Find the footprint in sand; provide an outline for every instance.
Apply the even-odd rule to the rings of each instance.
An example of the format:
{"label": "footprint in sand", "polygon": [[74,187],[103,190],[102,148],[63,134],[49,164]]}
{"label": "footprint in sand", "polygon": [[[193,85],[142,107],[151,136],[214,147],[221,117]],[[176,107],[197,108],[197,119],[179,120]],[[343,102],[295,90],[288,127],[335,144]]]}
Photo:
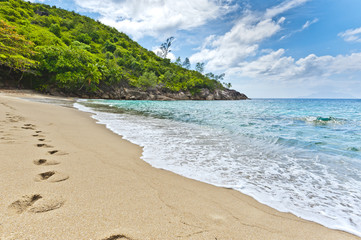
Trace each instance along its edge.
{"label": "footprint in sand", "polygon": [[35,128],[35,125],[31,124],[24,124],[24,126],[20,128],[25,129],[35,130],[34,126]]}
{"label": "footprint in sand", "polygon": [[16,140],[14,138],[8,137],[1,137],[0,139],[3,140]]}
{"label": "footprint in sand", "polygon": [[122,235],[112,235],[112,236],[105,238],[101,239],[104,240],[121,240],[119,239],[127,240],[131,240],[133,239],[126,237],[128,236]]}
{"label": "footprint in sand", "polygon": [[10,205],[9,205],[8,209],[13,212],[19,214],[23,212],[28,208],[32,206],[36,201],[42,198],[42,196],[38,194],[33,194],[35,195],[26,195],[21,198],[23,199],[20,199],[14,202]]}
{"label": "footprint in sand", "polygon": [[59,162],[54,160],[40,159],[36,159],[38,160],[34,160],[33,163],[36,165],[41,165],[45,166],[52,165],[57,165],[61,163]]}
{"label": "footprint in sand", "polygon": [[38,141],[42,141],[41,142],[45,141],[45,139],[38,139]]}
{"label": "footprint in sand", "polygon": [[25,195],[20,199],[14,202],[8,206],[8,209],[10,213],[20,214],[26,211],[34,213],[40,213],[50,211],[59,208],[64,205],[65,201],[65,200],[60,197],[51,196],[43,197],[42,195],[38,194],[33,194],[29,195]]}
{"label": "footprint in sand", "polygon": [[13,115],[7,114],[6,116],[8,117],[6,117],[9,121],[10,122],[18,122],[26,120],[23,118],[24,117]]}
{"label": "footprint in sand", "polygon": [[34,131],[37,133],[41,133],[43,131]]}
{"label": "footprint in sand", "polygon": [[46,137],[43,135],[37,134],[35,134],[31,136],[35,137]]}
{"label": "footprint in sand", "polygon": [[2,144],[11,144],[16,143],[15,139],[14,138],[6,137],[1,137],[0,140]]}
{"label": "footprint in sand", "polygon": [[62,151],[56,150],[52,150],[47,152],[51,155],[67,155],[68,153]]}
{"label": "footprint in sand", "polygon": [[34,128],[32,127],[20,127],[23,129],[27,129],[34,130]]}
{"label": "footprint in sand", "polygon": [[37,147],[43,147],[48,148],[52,148],[53,146],[46,144],[40,143],[42,144],[36,144]]}
{"label": "footprint in sand", "polygon": [[48,172],[41,173],[37,175],[34,179],[34,181],[39,182],[43,181],[52,182],[52,183],[64,181],[68,179],[69,177],[69,175],[55,171],[46,171]]}

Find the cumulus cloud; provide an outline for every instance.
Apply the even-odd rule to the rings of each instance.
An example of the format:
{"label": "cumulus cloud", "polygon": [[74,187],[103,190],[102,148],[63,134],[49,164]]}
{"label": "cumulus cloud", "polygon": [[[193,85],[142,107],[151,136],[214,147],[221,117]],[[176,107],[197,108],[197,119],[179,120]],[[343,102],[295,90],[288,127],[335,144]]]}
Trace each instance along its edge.
{"label": "cumulus cloud", "polygon": [[201,50],[201,51],[191,56],[191,62],[202,62],[207,61],[207,67],[213,69],[220,69],[226,67],[233,67],[241,60],[247,57],[255,54],[259,47],[258,43],[278,32],[281,28],[280,23],[281,25],[285,18],[280,18],[278,22],[271,19],[261,19],[249,12],[235,24],[229,32],[222,36],[211,36],[206,40],[207,44]]}
{"label": "cumulus cloud", "polygon": [[175,0],[105,0],[101,1],[93,0],[74,0],[78,5],[88,11],[99,13],[102,16],[98,19],[102,22],[130,35],[135,39],[139,39],[144,36],[163,37],[172,34],[178,30],[189,30],[203,25],[210,20],[218,18],[233,9],[228,1],[216,0],[185,0],[183,1]]}
{"label": "cumulus cloud", "polygon": [[345,41],[350,42],[361,42],[361,27],[359,28],[353,29],[349,29],[344,32],[339,33],[338,36],[342,37]]}
{"label": "cumulus cloud", "polygon": [[[307,0],[286,0],[278,5],[265,10],[264,12],[257,12],[245,10],[242,16],[226,34],[220,36],[212,35],[207,38],[199,51],[190,57],[191,63],[200,62],[206,62],[206,69],[212,71],[225,71],[227,76],[232,76],[232,78],[255,80],[263,83],[276,81],[279,84],[283,83],[289,87],[289,81],[298,82],[307,81],[309,86],[312,82],[327,81],[341,74],[352,78],[352,74],[361,73],[361,53],[355,53],[347,55],[329,56],[319,56],[311,54],[303,58],[296,59],[291,56],[287,56],[285,49],[274,50],[261,48],[261,43],[266,40],[274,36],[282,30],[282,25],[285,21],[285,17],[281,15],[289,10],[307,2]],[[357,41],[361,40],[361,28],[357,29],[351,29],[339,35],[350,41]],[[318,23],[318,18],[307,21],[298,29],[285,36],[286,37],[309,28],[313,24]]]}
{"label": "cumulus cloud", "polygon": [[292,57],[284,56],[286,50],[280,49],[262,56],[253,61],[247,62],[246,61],[242,62],[236,67],[229,70],[229,74],[238,74],[249,77],[276,80],[282,80],[286,81],[292,79],[315,79],[326,78],[338,74],[349,74],[353,72],[361,72],[361,53],[354,53],[349,55],[327,56],[316,56],[315,54],[311,54],[306,57],[296,60]]}
{"label": "cumulus cloud", "polygon": [[[351,97],[355,96],[360,98],[359,77],[357,77],[361,72],[361,53],[355,53],[347,55],[329,56],[319,56],[311,54],[303,58],[297,59],[285,55],[286,52],[283,48],[278,50],[270,52],[250,62],[245,61],[239,64],[239,66],[230,69],[225,73],[228,77],[240,79],[239,83],[235,82],[233,85],[255,97],[286,97],[307,96],[313,93],[312,97]],[[247,79],[247,81],[241,81],[241,79]]]}
{"label": "cumulus cloud", "polygon": [[[243,15],[234,25],[229,32],[222,36],[211,36],[206,39],[206,43],[198,53],[192,55],[190,59],[192,63],[199,62],[207,62],[206,68],[214,70],[227,69],[234,67],[241,61],[248,57],[256,55],[259,48],[259,44],[266,39],[272,37],[282,29],[281,26],[285,21],[285,17],[280,17],[276,19],[277,16],[308,1],[309,0],[288,0],[268,9],[264,13],[254,12],[249,10],[245,10]],[[309,26],[305,25],[305,29]]]}

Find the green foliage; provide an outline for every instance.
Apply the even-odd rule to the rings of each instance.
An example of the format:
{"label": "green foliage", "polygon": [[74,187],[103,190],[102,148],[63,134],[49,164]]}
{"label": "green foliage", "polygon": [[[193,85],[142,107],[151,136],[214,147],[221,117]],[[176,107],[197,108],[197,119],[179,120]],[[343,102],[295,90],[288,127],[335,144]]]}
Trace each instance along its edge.
{"label": "green foliage", "polygon": [[52,86],[74,92],[80,89],[86,91],[96,91],[100,84],[106,85],[117,84],[138,87],[143,89],[155,87],[163,88],[173,91],[187,90],[194,93],[201,88],[215,89],[223,87],[216,75],[202,75],[204,64],[195,68],[199,71],[188,70],[192,67],[187,57],[183,63],[179,57],[176,62],[172,63],[166,57],[174,38],[168,38],[166,42],[162,44],[164,58],[158,57],[154,52],[149,51],[130,39],[127,35],[90,18],[75,13],[38,3],[32,3],[21,0],[0,0],[0,17],[1,21],[0,48],[0,63],[5,66],[23,71],[31,71],[36,69],[42,76],[32,79],[38,82],[37,88],[45,90]]}
{"label": "green foliage", "polygon": [[25,28],[20,27],[22,32],[30,41],[34,42],[35,46],[40,46],[59,45],[64,45],[64,44],[61,39],[46,29],[42,27],[35,25],[31,24],[31,25]]}
{"label": "green foliage", "polygon": [[76,37],[77,42],[78,41],[86,44],[90,44],[92,40],[92,39],[88,34],[82,33],[80,34]]}
{"label": "green foliage", "polygon": [[107,77],[107,83],[110,84],[118,83],[123,82],[127,82],[125,79],[125,75],[127,75],[127,73],[123,71],[123,68],[118,65],[116,61],[116,60],[112,59],[114,60],[109,60],[106,62],[106,66],[103,70],[104,75]]}
{"label": "green foliage", "polygon": [[36,90],[40,92],[47,92],[49,89],[49,85],[47,84],[40,84],[37,88],[36,86]]}
{"label": "green foliage", "polygon": [[99,68],[98,60],[92,54],[85,50],[80,48],[73,48],[65,46],[42,46],[37,48],[39,55],[37,56],[40,64],[40,70],[52,79],[56,84],[62,88],[70,90],[78,89],[79,90],[84,87],[89,90],[95,90],[97,85],[102,77],[102,73]]}
{"label": "green foliage", "polygon": [[230,83],[223,82],[223,85],[227,88],[231,88],[232,86],[232,84]]}
{"label": "green foliage", "polygon": [[114,52],[116,49],[116,45],[112,43],[107,40],[104,45],[105,52],[106,51],[113,53],[114,53]]}
{"label": "green foliage", "polygon": [[197,64],[196,62],[196,66],[195,70],[201,73],[203,73],[204,69],[204,67],[205,63],[202,63],[198,62]]}
{"label": "green foliage", "polygon": [[78,41],[74,41],[71,43],[71,47],[73,48],[82,49],[88,51],[92,50],[90,49],[92,48],[88,45],[84,43]]}
{"label": "green foliage", "polygon": [[171,37],[167,39],[166,42],[162,43],[160,47],[160,51],[158,55],[158,56],[162,58],[166,58],[168,54],[169,53],[171,52],[170,48],[175,38],[173,37]]}
{"label": "green foliage", "polygon": [[33,46],[33,42],[27,41],[23,35],[19,35],[16,31],[14,26],[8,24],[4,21],[0,19],[0,65],[4,65],[11,69],[18,70],[22,72],[30,72],[36,66],[36,61],[30,58],[36,53],[32,50]]}
{"label": "green foliage", "polygon": [[51,24],[50,28],[49,29],[50,32],[54,33],[57,37],[61,37],[61,30],[59,24]]}
{"label": "green foliage", "polygon": [[141,88],[144,90],[148,88],[154,87],[156,86],[158,82],[158,78],[155,74],[154,72],[144,72],[142,76],[139,77],[138,81],[135,81],[131,83],[132,85],[136,87]]}
{"label": "green foliage", "polygon": [[190,69],[191,66],[189,58],[185,58],[184,62],[183,62],[182,66],[187,69]]}
{"label": "green foliage", "polygon": [[180,67],[182,66],[181,59],[182,58],[178,57],[175,62],[176,65]]}

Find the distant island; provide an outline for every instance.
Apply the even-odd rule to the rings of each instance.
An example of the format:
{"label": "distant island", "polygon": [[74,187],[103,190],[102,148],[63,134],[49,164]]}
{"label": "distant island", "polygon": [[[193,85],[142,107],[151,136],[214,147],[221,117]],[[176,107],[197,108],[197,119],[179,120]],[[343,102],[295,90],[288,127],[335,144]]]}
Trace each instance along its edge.
{"label": "distant island", "polygon": [[0,88],[7,88],[12,87],[33,89],[47,94],[91,98],[149,100],[232,100],[248,99],[246,95],[229,89],[230,84],[221,83],[225,74],[217,75],[211,73],[203,74],[204,64],[198,62],[196,70],[191,70],[188,57],[183,61],[179,58],[173,64],[166,56],[168,48],[163,45],[165,54],[159,55],[142,47],[123,33],[90,18],[79,14],[43,4],[26,2],[21,0],[2,0],[0,4]]}

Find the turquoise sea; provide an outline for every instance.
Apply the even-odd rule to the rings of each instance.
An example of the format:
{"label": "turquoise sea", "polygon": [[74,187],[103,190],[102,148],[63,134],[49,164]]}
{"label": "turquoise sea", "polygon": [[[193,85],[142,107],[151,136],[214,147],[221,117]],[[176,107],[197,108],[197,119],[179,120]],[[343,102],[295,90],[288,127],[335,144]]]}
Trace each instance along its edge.
{"label": "turquoise sea", "polygon": [[331,228],[345,230],[361,237],[361,100],[311,99],[255,99],[244,101],[128,101],[106,100],[80,100],[73,105],[80,110],[90,112],[97,121],[129,141],[144,147],[143,159],[155,167],[169,170],[184,176],[219,186],[232,188],[253,197],[260,202],[284,212],[290,212],[300,217],[320,223]]}

